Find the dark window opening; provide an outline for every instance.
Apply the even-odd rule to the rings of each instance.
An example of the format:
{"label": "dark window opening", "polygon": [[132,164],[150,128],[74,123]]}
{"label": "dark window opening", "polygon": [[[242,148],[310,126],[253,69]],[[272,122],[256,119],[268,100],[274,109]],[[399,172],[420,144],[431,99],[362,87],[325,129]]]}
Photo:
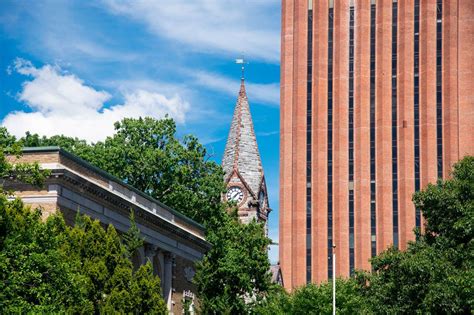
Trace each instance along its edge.
{"label": "dark window opening", "polygon": [[442,127],[442,0],[437,0],[437,29],[436,40],[437,44],[436,57],[436,99],[436,123],[437,127],[436,131],[437,135],[437,172],[438,178],[443,178],[443,150]]}
{"label": "dark window opening", "polygon": [[[354,67],[354,7],[350,7],[349,34],[349,86],[348,105],[349,103],[348,112],[348,134],[349,142],[348,153],[349,157],[348,166],[348,170],[349,184],[354,180],[354,159],[353,155],[354,145],[354,98],[353,100],[354,75],[353,71]],[[354,190],[349,187],[349,269],[350,275],[353,275],[355,266],[354,263]]]}
{"label": "dark window opening", "polygon": [[375,149],[375,72],[376,58],[375,54],[376,46],[376,8],[375,4],[371,4],[370,23],[370,174],[371,186],[370,184],[371,202],[370,212],[371,218],[371,255],[376,256],[376,203],[375,205],[376,197],[376,188],[375,184],[376,174]]}
{"label": "dark window opening", "polygon": [[398,180],[397,139],[397,98],[397,37],[397,23],[398,11],[397,2],[393,2],[392,11],[392,105],[392,176],[392,209],[393,231],[393,243],[394,247],[398,248],[398,193],[397,189],[398,185]]}
{"label": "dark window opening", "polygon": [[307,183],[306,198],[307,202],[306,217],[306,246],[307,250],[306,261],[306,279],[307,283],[311,283],[312,263],[312,250],[311,237],[312,231],[311,227],[312,215],[312,208],[311,204],[312,200],[311,178],[312,146],[312,26],[313,12],[310,8],[308,11],[308,20],[307,57],[307,116],[307,145],[306,152],[307,172],[306,177]]}
{"label": "dark window opening", "polygon": [[[415,182],[415,191],[418,191],[420,188],[420,145],[419,110],[419,31],[420,9],[420,0],[415,0],[414,9],[414,78],[414,160]],[[420,227],[421,223],[421,216],[420,209],[416,207],[415,212],[415,221],[416,227]]]}

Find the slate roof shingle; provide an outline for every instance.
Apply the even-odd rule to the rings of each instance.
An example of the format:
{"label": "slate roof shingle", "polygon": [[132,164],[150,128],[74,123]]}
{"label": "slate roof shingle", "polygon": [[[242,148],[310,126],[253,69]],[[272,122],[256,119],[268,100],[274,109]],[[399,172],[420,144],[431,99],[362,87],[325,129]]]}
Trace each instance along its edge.
{"label": "slate roof shingle", "polygon": [[222,165],[225,172],[226,181],[236,169],[245,181],[256,199],[257,198],[264,175],[253,124],[245,88],[244,80],[242,80],[229,134],[224,153]]}

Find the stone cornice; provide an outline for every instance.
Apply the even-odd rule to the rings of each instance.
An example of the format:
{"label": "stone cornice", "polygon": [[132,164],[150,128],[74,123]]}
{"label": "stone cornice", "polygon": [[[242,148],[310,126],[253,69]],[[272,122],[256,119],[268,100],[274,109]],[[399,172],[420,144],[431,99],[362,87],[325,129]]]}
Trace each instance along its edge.
{"label": "stone cornice", "polygon": [[[47,153],[56,153],[87,169],[101,177],[105,180],[111,181],[148,200],[159,205],[162,208],[171,213],[180,219],[191,225],[203,230],[204,232],[204,226],[198,223],[175,210],[169,207],[164,204],[141,191],[129,185],[116,177],[97,167],[84,160],[79,157],[64,150],[59,147],[55,146],[50,146],[46,147],[26,147],[21,150],[24,154]],[[38,162],[45,166],[47,165],[51,165],[51,163],[44,164],[39,161]],[[53,163],[59,168],[61,164],[57,163]]]}
{"label": "stone cornice", "polygon": [[[64,181],[72,186],[77,187],[81,190],[107,203],[112,207],[120,208],[125,214],[129,213],[130,209],[134,209],[136,217],[140,218],[144,221],[152,224],[159,228],[183,238],[206,250],[210,249],[210,245],[205,239],[192,233],[162,217],[158,214],[153,212],[153,209],[148,209],[144,206],[133,201],[122,197],[112,191],[110,191],[88,179],[77,174],[65,168],[52,170],[52,177]],[[201,231],[204,235],[204,230]]]}

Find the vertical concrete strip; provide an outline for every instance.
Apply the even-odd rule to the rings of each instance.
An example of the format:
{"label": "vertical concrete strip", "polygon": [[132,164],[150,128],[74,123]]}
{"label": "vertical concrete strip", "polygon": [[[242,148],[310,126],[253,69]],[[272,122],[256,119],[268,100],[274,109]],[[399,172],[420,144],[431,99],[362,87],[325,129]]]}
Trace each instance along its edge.
{"label": "vertical concrete strip", "polygon": [[313,128],[312,147],[313,152],[312,173],[312,182],[313,222],[312,228],[313,248],[312,270],[313,274],[313,281],[318,283],[327,280],[328,261],[327,252],[327,180],[327,123],[328,119],[327,108],[327,101],[328,37],[328,1],[314,1],[313,6],[313,99],[312,124]]}
{"label": "vertical concrete strip", "polygon": [[338,275],[347,277],[349,274],[349,237],[348,228],[349,224],[348,215],[349,212],[348,207],[348,158],[348,100],[349,88],[348,84],[349,64],[349,0],[335,1],[334,12],[333,77],[333,241],[336,246],[336,252],[337,258],[336,271]]}
{"label": "vertical concrete strip", "polygon": [[420,184],[421,190],[429,183],[435,183],[437,179],[437,164],[436,141],[436,0],[420,0],[420,7],[420,84],[419,86],[420,100]]}
{"label": "vertical concrete strip", "polygon": [[376,129],[376,203],[377,241],[377,254],[392,243],[393,236],[392,231],[392,171],[391,158],[392,154],[391,141],[391,103],[391,55],[392,29],[391,25],[392,5],[392,0],[377,1],[376,16],[376,107],[375,113],[376,119],[375,125]]}
{"label": "vertical concrete strip", "polygon": [[292,117],[293,97],[293,62],[294,36],[293,32],[294,16],[294,0],[284,0],[282,3],[282,27],[281,50],[281,74],[280,89],[281,93],[280,97],[281,101],[280,112],[280,179],[279,242],[279,255],[281,268],[284,279],[285,288],[290,289],[293,287],[292,274],[292,235],[291,231],[292,227],[292,207],[293,147]]}
{"label": "vertical concrete strip", "polygon": [[474,60],[473,56],[474,46],[474,1],[464,0],[459,0],[459,17],[458,28],[459,26],[458,41],[459,45],[458,52],[459,59],[458,70],[459,111],[463,114],[459,116],[459,160],[466,155],[474,155]]}
{"label": "vertical concrete strip", "polygon": [[292,269],[293,286],[300,286],[306,283],[306,229],[304,228],[306,223],[306,119],[306,103],[307,85],[306,81],[307,73],[307,1],[297,1],[295,6],[294,61],[294,82],[293,86],[294,90],[293,99],[293,122],[292,129],[294,137],[293,148],[293,194],[292,206],[293,210],[292,227],[293,260]]}

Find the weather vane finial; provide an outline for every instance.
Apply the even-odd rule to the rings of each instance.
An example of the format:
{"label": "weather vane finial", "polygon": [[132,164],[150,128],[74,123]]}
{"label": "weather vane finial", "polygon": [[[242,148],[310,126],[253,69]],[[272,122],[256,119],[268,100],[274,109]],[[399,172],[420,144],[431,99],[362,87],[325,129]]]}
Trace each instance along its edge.
{"label": "weather vane finial", "polygon": [[241,64],[241,66],[242,64],[241,69],[242,72],[241,77],[242,82],[245,78],[244,74],[245,68],[245,64],[249,64],[248,63],[244,58],[242,54],[242,57],[238,59],[235,59],[236,64]]}

